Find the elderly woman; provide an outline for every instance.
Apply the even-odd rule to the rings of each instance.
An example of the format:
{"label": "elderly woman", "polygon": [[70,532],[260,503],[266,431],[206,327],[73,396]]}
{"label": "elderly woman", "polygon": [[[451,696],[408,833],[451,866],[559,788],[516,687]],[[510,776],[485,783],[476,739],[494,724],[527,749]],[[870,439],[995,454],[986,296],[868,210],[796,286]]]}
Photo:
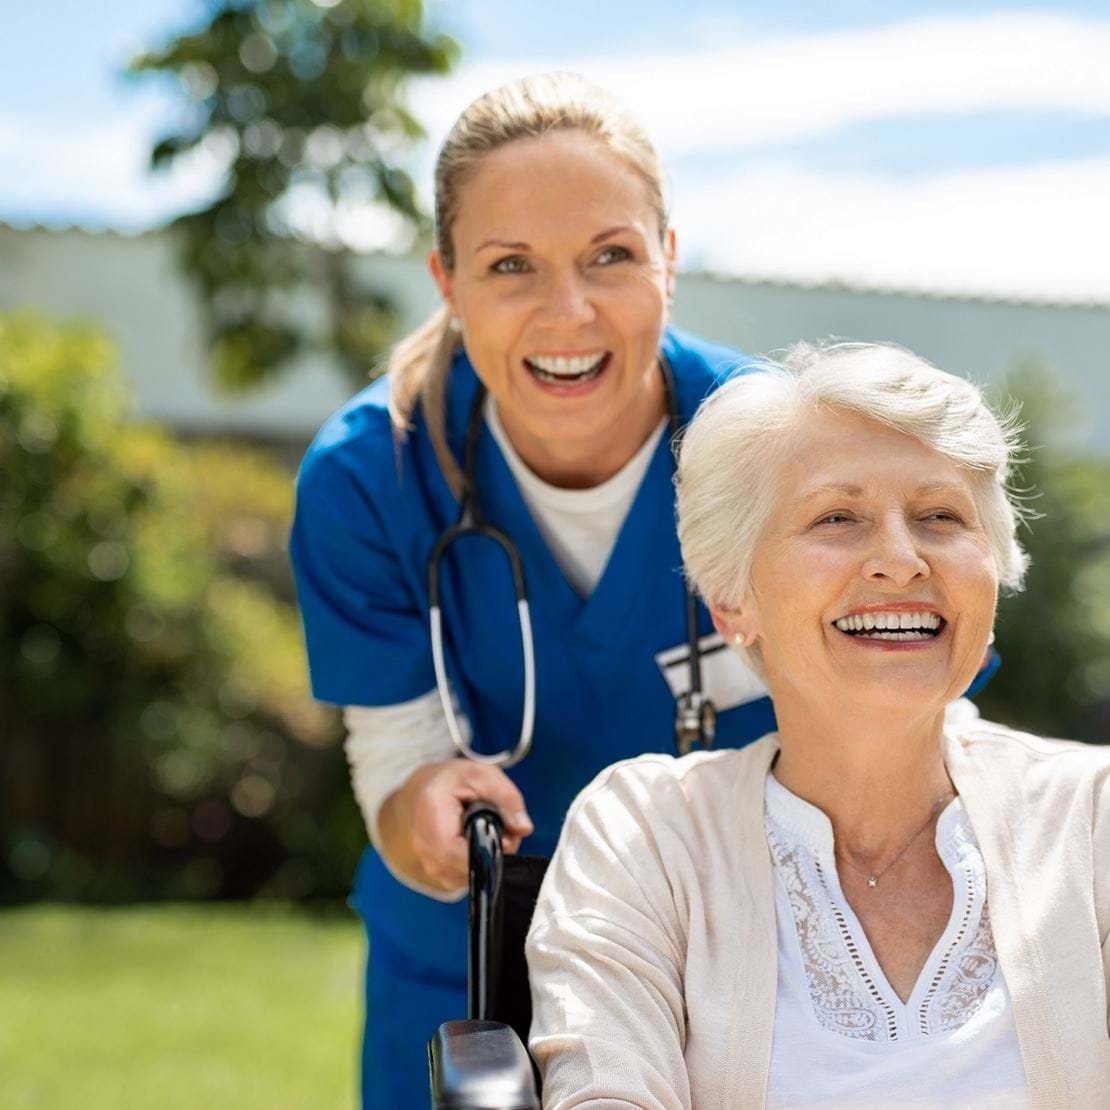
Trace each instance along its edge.
{"label": "elderly woman", "polygon": [[1014,535],[1019,514],[1005,483],[1017,444],[1012,423],[995,419],[975,387],[898,348],[843,345],[793,351],[785,366],[734,379],[703,405],[684,438],[679,469],[679,530],[686,566],[727,642],[766,680],[776,706],[778,731],[739,751],[635,758],[605,771],[574,803],[539,901],[528,943],[535,1015],[530,1045],[543,1073],[545,1107],[1089,1107],[1110,1105],[1106,946],[1110,923],[1110,754],[1080,745],[1042,739],[979,720],[945,721],[945,710],[969,684],[989,642],[999,588],[1019,589],[1027,560]]}

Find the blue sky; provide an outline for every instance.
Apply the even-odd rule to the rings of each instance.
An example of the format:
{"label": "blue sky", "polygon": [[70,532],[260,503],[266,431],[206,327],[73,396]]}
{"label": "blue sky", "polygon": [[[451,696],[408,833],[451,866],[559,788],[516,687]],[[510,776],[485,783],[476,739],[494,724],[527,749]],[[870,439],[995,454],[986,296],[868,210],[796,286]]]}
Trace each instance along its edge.
{"label": "blue sky", "polygon": [[[936,290],[1049,298],[1110,300],[1110,16],[1108,3],[838,2],[782,4],[607,0],[429,0],[431,17],[461,41],[464,59],[454,76],[414,88],[410,100],[435,140],[472,95],[522,72],[552,68],[581,70],[621,95],[643,119],[667,166],[682,261],[687,265],[796,281],[835,280]],[[218,164],[201,158],[166,178],[151,179],[144,170],[145,146],[176,103],[171,89],[126,82],[116,71],[129,52],[197,19],[200,0],[44,0],[8,12],[0,51],[0,221],[143,230],[204,199],[218,180]],[[358,248],[386,241],[391,225],[361,212],[338,228]],[[417,178],[428,182],[432,143],[413,158]],[[305,226],[328,218],[305,204]]]}

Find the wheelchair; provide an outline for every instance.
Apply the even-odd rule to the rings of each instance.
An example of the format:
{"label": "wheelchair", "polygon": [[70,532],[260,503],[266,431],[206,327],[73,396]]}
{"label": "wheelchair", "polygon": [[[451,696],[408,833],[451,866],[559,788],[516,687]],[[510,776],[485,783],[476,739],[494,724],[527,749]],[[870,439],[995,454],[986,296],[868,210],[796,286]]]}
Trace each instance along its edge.
{"label": "wheelchair", "polygon": [[524,942],[548,859],[515,855],[505,856],[502,849],[503,824],[495,808],[481,801],[468,807],[463,819],[469,858],[468,1018],[441,1023],[428,1046],[432,1110],[540,1110],[540,1077],[525,1047],[532,1014]]}

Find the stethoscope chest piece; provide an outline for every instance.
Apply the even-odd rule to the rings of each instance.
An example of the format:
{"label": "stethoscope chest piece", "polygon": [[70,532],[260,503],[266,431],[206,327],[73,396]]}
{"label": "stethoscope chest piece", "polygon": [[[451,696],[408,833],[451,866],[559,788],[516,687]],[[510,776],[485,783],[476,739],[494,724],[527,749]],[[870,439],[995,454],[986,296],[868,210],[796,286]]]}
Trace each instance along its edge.
{"label": "stethoscope chest piece", "polygon": [[680,755],[688,755],[699,743],[704,750],[712,749],[715,739],[717,714],[714,703],[701,690],[684,692],[679,698],[678,702],[675,725],[676,746]]}

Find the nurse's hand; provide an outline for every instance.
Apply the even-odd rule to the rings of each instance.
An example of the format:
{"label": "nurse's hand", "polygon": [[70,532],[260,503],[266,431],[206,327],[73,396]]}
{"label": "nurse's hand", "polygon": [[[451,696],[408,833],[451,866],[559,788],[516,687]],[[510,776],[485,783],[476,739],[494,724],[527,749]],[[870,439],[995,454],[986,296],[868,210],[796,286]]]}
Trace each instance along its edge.
{"label": "nurse's hand", "polygon": [[468,857],[466,841],[462,834],[462,816],[468,805],[479,800],[490,802],[498,808],[505,822],[504,849],[509,854],[517,851],[523,838],[534,831],[519,790],[501,769],[457,757],[419,767],[380,807],[378,825],[384,857],[394,871],[416,883],[446,892],[456,892],[468,885]]}

